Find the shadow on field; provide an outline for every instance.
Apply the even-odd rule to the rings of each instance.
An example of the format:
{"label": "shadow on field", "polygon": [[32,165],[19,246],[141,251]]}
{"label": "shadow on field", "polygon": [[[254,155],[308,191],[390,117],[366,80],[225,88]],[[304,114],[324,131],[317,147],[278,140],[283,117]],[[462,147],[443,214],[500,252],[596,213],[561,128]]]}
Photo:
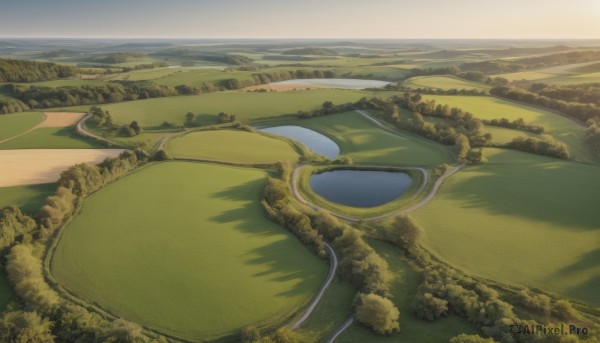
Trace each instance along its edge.
{"label": "shadow on field", "polygon": [[584,254],[579,260],[571,265],[562,268],[548,279],[552,279],[557,277],[566,278],[576,278],[581,275],[592,275],[587,280],[569,289],[569,294],[585,294],[592,298],[594,305],[600,304],[600,293],[595,290],[600,289],[600,275],[594,271],[600,264],[600,247]]}
{"label": "shadow on field", "polygon": [[198,125],[203,125],[216,124],[217,122],[217,118],[216,114],[197,114],[194,123]]}
{"label": "shadow on field", "polygon": [[[209,219],[221,223],[237,222],[234,228],[252,236],[277,236],[282,238],[275,240],[265,241],[266,244],[243,253],[248,256],[245,263],[252,265],[260,265],[264,270],[252,276],[266,278],[272,282],[288,282],[294,280],[293,284],[289,284],[288,290],[276,295],[292,297],[300,296],[312,291],[315,286],[325,276],[315,270],[316,263],[310,259],[317,259],[309,252],[300,251],[307,248],[301,246],[300,242],[284,228],[266,218],[264,211],[260,203],[260,196],[265,185],[264,180],[259,180],[237,185],[213,194],[213,196],[229,200],[246,202],[246,204],[226,211]],[[290,239],[283,239],[282,234],[283,233]],[[304,252],[300,256],[293,252]]]}
{"label": "shadow on field", "polygon": [[557,160],[545,159],[532,163],[500,162],[468,167],[461,171],[461,178],[450,178],[451,189],[442,189],[441,193],[460,202],[462,207],[475,210],[484,210],[492,214],[518,216],[537,221],[559,224],[565,230],[600,230],[600,213],[596,208],[600,200],[600,168]]}

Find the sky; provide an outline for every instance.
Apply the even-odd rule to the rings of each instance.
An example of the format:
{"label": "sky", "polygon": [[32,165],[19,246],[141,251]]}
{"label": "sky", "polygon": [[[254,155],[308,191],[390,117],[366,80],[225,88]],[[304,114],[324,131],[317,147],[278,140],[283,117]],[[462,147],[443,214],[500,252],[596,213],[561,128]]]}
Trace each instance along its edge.
{"label": "sky", "polygon": [[600,0],[493,0],[309,0],[58,0],[0,0],[0,37],[80,37],[109,38],[459,38],[526,39],[530,38],[555,39],[600,39]]}

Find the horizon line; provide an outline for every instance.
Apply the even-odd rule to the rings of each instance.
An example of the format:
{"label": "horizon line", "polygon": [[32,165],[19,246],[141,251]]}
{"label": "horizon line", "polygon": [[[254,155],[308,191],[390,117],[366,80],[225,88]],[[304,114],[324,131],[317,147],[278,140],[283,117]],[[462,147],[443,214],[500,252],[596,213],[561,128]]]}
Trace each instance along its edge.
{"label": "horizon line", "polygon": [[126,36],[121,37],[113,36],[0,36],[0,39],[147,39],[158,40],[162,39],[177,40],[278,40],[367,40],[589,40],[596,40],[600,41],[600,37],[594,38],[568,37],[554,37],[550,38],[528,37],[467,37],[463,38],[453,37],[366,37],[166,37],[146,36],[142,37]]}

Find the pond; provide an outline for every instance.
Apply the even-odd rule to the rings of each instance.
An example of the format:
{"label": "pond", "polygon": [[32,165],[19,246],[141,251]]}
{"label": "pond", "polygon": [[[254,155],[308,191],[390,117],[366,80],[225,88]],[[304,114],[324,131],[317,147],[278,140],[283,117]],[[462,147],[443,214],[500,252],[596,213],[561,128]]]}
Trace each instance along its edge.
{"label": "pond", "polygon": [[290,125],[285,125],[281,126],[278,126],[260,129],[260,131],[283,136],[300,142],[306,146],[312,151],[318,154],[323,155],[330,159],[333,159],[339,155],[340,149],[338,145],[332,140],[326,136],[318,132],[300,126]]}
{"label": "pond", "polygon": [[352,207],[367,208],[379,206],[389,202],[399,197],[407,191],[411,185],[412,179],[408,174],[401,172],[378,171],[364,170],[335,170],[314,174],[310,180],[310,186],[315,193],[328,200],[336,203]]}
{"label": "pond", "polygon": [[298,87],[308,87],[312,86],[328,88],[357,89],[374,88],[381,88],[391,83],[391,82],[376,80],[354,79],[293,79],[279,82],[270,83],[270,85],[298,85]]}

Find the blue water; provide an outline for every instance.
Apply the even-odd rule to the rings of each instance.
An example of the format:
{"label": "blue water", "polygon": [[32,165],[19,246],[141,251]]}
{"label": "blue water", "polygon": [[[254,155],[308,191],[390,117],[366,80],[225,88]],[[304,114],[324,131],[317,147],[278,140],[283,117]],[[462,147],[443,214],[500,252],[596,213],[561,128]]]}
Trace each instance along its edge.
{"label": "blue water", "polygon": [[323,155],[330,159],[332,159],[338,156],[340,152],[340,148],[334,141],[318,132],[300,126],[290,125],[285,125],[281,126],[278,126],[261,129],[259,130],[261,131],[278,135],[296,140],[307,146],[312,151],[318,154]]}
{"label": "blue water", "polygon": [[312,175],[310,182],[310,186],[315,193],[330,201],[344,205],[353,207],[366,208],[379,206],[389,202],[399,197],[407,191],[411,185],[412,179],[408,174],[401,172],[375,171],[345,170],[334,170]]}

